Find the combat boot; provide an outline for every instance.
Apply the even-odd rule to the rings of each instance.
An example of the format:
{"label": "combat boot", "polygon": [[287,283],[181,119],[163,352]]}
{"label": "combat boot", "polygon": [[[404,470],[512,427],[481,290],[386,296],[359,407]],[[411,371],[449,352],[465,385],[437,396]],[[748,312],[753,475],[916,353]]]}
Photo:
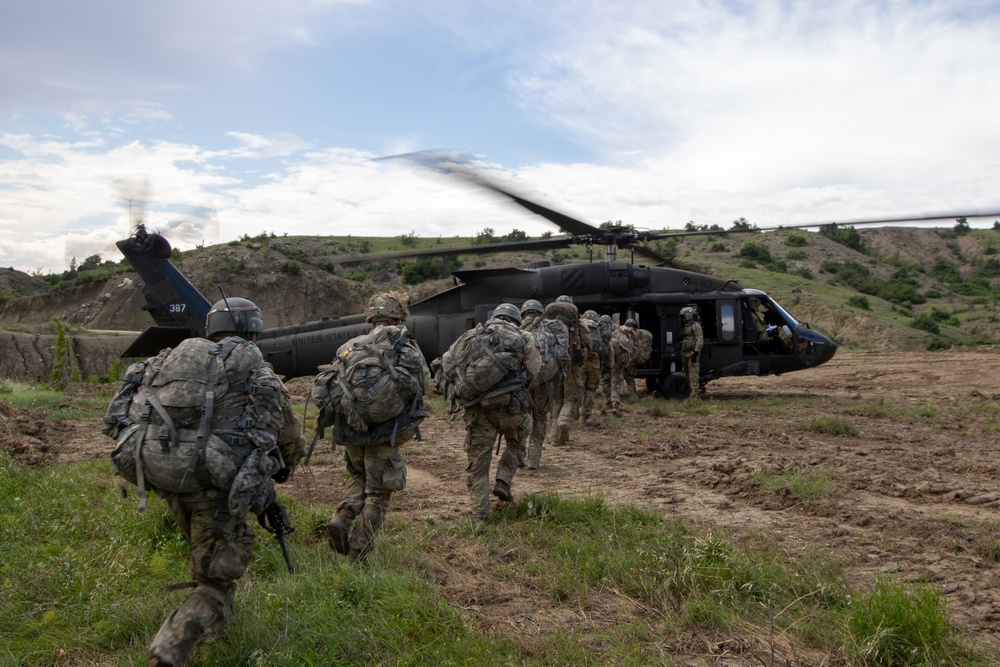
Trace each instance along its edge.
{"label": "combat boot", "polygon": [[558,424],[558,436],[556,441],[554,444],[557,446],[567,446],[569,443],[569,425],[563,424]]}
{"label": "combat boot", "polygon": [[346,555],[349,553],[349,538],[351,527],[351,519],[344,514],[339,513],[325,525],[328,535],[331,548],[339,554]]}
{"label": "combat boot", "polygon": [[515,502],[509,486],[507,482],[497,479],[493,488],[492,494],[502,500],[508,502]]}

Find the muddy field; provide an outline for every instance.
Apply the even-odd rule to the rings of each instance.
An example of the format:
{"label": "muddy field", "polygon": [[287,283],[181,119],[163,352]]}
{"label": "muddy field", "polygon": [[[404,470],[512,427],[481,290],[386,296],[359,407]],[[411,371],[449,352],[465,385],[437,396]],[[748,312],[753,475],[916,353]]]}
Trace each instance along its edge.
{"label": "muddy field", "polygon": [[[946,595],[951,618],[986,652],[1000,657],[1000,387],[1000,348],[979,348],[930,353],[842,353],[823,367],[782,377],[726,379],[709,384],[707,400],[688,406],[648,398],[627,405],[622,419],[597,417],[592,425],[575,429],[569,448],[546,447],[539,471],[521,470],[514,482],[514,496],[546,490],[577,498],[599,493],[609,501],[630,503],[726,533],[733,540],[770,541],[793,558],[825,552],[848,564],[850,577],[868,581],[878,573],[895,572],[904,580],[933,582]],[[438,579],[450,601],[475,613],[484,627],[515,631],[523,638],[582,623],[615,623],[615,612],[567,609],[530,587],[487,580],[474,565],[477,554],[453,552],[463,547],[444,544],[437,554]],[[469,514],[464,485],[463,429],[460,421],[433,414],[423,425],[424,442],[408,444],[409,486],[394,496],[394,521],[461,520]],[[44,425],[29,415],[0,409],[0,436],[22,461],[35,464],[106,456],[109,442],[93,423]],[[284,489],[306,502],[337,503],[344,487],[339,457],[320,445],[310,470],[301,470]],[[802,499],[786,487],[764,488],[763,481],[780,479],[780,473],[830,480],[830,488],[818,499]],[[300,379],[289,384],[297,401],[304,401],[309,381]],[[708,655],[716,648],[690,646],[673,654]]]}

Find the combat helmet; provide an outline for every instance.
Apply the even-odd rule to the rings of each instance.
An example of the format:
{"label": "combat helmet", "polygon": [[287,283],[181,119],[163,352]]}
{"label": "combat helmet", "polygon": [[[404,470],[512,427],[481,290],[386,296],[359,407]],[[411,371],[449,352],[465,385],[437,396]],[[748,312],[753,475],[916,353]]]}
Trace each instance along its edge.
{"label": "combat helmet", "polygon": [[544,309],[540,301],[533,299],[528,299],[521,305],[520,313],[522,317],[526,314],[532,312],[542,314],[544,313]]}
{"label": "combat helmet", "polygon": [[409,296],[399,292],[386,292],[374,296],[370,299],[366,311],[366,322],[371,323],[377,320],[390,320],[401,321],[407,318],[409,314],[407,304]]}
{"label": "combat helmet", "polygon": [[590,309],[586,311],[582,314],[582,319],[587,319],[595,322],[599,321],[599,317],[595,310]]}
{"label": "combat helmet", "polygon": [[625,321],[624,326],[627,327],[638,328],[638,326],[637,321],[633,318],[629,318]]}
{"label": "combat helmet", "polygon": [[571,296],[567,295],[561,295],[555,300],[558,302],[562,302],[573,303],[573,300]]}
{"label": "combat helmet", "polygon": [[264,326],[260,310],[252,301],[244,298],[233,297],[221,299],[214,304],[206,317],[205,336],[210,337],[216,333],[232,332],[242,337],[263,332]]}
{"label": "combat helmet", "polygon": [[612,319],[610,315],[600,315],[599,322],[602,323],[611,323]]}
{"label": "combat helmet", "polygon": [[505,317],[510,319],[519,325],[522,323],[521,312],[514,304],[506,303],[502,303],[494,309],[492,318]]}
{"label": "combat helmet", "polygon": [[686,306],[680,310],[680,315],[685,319],[694,319],[696,312],[694,308],[690,306]]}

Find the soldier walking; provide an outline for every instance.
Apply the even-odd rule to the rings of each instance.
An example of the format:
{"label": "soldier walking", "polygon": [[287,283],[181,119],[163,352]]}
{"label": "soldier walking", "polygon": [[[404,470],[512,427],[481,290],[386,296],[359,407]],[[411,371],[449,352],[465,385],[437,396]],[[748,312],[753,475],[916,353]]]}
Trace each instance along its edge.
{"label": "soldier walking", "polygon": [[[399,448],[419,433],[418,427],[424,415],[422,397],[430,382],[428,370],[422,354],[402,322],[408,315],[407,294],[388,292],[371,297],[366,312],[366,321],[375,327],[372,332],[349,341],[340,347],[334,363],[315,380],[313,395],[322,412],[323,424],[334,424],[334,440],[345,447],[344,466],[350,478],[349,487],[334,516],[326,525],[331,547],[354,563],[368,554],[390,506],[391,494],[406,487],[406,461]],[[354,400],[359,393],[372,403],[362,411]],[[350,387],[354,382],[365,386]],[[359,361],[352,363],[355,354]]]}
{"label": "soldier walking", "polygon": [[147,488],[168,501],[171,514],[191,548],[190,571],[193,581],[169,587],[175,590],[192,587],[193,591],[163,623],[148,649],[150,667],[181,666],[190,658],[204,633],[223,631],[232,615],[234,584],[247,571],[256,537],[245,521],[246,513],[260,514],[275,501],[273,482],[286,482],[305,451],[301,425],[292,410],[288,391],[269,367],[254,343],[264,324],[256,304],[243,298],[228,298],[214,304],[206,318],[206,339],[191,338],[151,359],[131,365],[105,416],[104,432],[118,441],[111,459],[117,473],[138,486],[141,510],[145,508]]}

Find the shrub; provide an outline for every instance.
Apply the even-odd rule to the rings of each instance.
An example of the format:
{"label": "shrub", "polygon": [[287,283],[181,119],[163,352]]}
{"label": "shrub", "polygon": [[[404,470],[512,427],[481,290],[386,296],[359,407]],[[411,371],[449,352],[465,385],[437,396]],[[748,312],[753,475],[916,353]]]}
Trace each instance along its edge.
{"label": "shrub", "polygon": [[727,250],[727,246],[722,241],[717,241],[712,244],[709,248],[709,252],[717,253],[720,252],[724,252]]}
{"label": "shrub", "polygon": [[820,233],[825,236],[838,243],[847,247],[863,253],[867,253],[868,249],[860,235],[854,227],[840,227],[835,223],[820,226]]}
{"label": "shrub", "polygon": [[943,340],[938,336],[934,336],[931,341],[928,345],[926,349],[929,351],[941,351],[951,349],[952,345],[948,342]]}
{"label": "shrub", "polygon": [[292,276],[296,276],[301,274],[302,270],[301,266],[297,260],[293,259],[288,259],[280,265],[280,270],[287,275]]}
{"label": "shrub", "polygon": [[940,328],[938,322],[926,312],[922,312],[911,320],[910,325],[913,328],[920,330],[926,331],[935,335],[940,335]]}
{"label": "shrub", "polygon": [[404,285],[414,285],[429,280],[440,278],[442,274],[440,266],[430,259],[423,258],[418,260],[404,263],[401,275],[401,283]]}
{"label": "shrub", "polygon": [[814,277],[813,273],[809,267],[800,267],[791,272],[796,275],[798,275],[808,280],[812,280]]}
{"label": "shrub", "polygon": [[864,310],[872,310],[869,301],[866,296],[860,295],[855,295],[848,298],[846,303],[850,306]]}
{"label": "shrub", "polygon": [[803,250],[798,249],[787,252],[786,259],[791,260],[804,260],[808,258],[808,253]]}
{"label": "shrub", "polygon": [[800,234],[791,234],[784,242],[785,245],[791,247],[802,247],[808,244],[806,237]]}
{"label": "shrub", "polygon": [[759,263],[766,264],[773,261],[768,247],[761,243],[752,241],[743,244],[738,254],[741,257],[749,259]]}

